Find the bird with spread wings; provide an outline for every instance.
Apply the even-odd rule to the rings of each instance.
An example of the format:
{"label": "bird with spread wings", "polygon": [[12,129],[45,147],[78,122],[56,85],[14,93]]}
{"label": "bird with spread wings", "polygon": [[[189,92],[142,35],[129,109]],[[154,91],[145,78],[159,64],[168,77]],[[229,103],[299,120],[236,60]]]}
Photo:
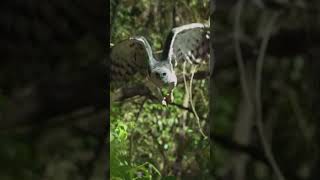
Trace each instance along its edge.
{"label": "bird with spread wings", "polygon": [[[167,37],[163,51],[160,59],[156,59],[149,43],[143,36],[135,37],[122,41],[112,47],[110,56],[111,60],[111,82],[129,81],[143,78],[146,86],[153,92],[154,92],[157,98],[165,105],[173,101],[173,91],[177,84],[177,76],[175,70],[178,65],[187,62],[193,65],[198,64],[209,58],[209,38],[210,40],[209,28],[207,25],[199,23],[193,23],[191,24],[183,25],[172,29]],[[163,93],[162,89],[167,89],[167,92]]]}

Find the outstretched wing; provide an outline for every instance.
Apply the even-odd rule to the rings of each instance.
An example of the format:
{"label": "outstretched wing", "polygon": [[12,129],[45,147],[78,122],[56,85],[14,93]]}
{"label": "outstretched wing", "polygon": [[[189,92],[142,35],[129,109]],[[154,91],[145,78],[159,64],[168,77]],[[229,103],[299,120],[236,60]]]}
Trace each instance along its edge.
{"label": "outstretched wing", "polygon": [[165,48],[163,53],[162,60],[169,60],[175,67],[178,62],[183,60],[187,60],[191,63],[200,63],[202,59],[206,59],[209,55],[209,42],[210,36],[209,31],[209,27],[203,24],[199,23],[194,23],[186,25],[174,28],[167,37]]}
{"label": "outstretched wing", "polygon": [[153,62],[152,50],[147,40],[143,37],[134,37],[123,41],[119,43],[112,47],[111,52],[111,82],[127,82],[133,80],[137,78],[136,74],[139,74],[145,77],[150,69]]}

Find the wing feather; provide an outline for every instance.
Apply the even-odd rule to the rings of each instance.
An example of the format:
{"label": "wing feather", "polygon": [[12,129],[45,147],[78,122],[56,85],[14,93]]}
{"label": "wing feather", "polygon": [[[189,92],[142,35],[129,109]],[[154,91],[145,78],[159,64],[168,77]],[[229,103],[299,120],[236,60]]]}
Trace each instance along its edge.
{"label": "wing feather", "polygon": [[210,36],[209,31],[209,27],[203,24],[199,23],[193,23],[174,28],[167,37],[167,38],[163,55],[162,60],[169,60],[172,64],[177,65],[178,61],[187,60],[191,63],[200,63],[201,60],[208,59],[209,53],[209,40]]}
{"label": "wing feather", "polygon": [[147,40],[143,37],[135,37],[120,42],[112,47],[111,52],[111,82],[126,82],[131,80],[135,80],[137,78],[136,73],[143,77],[147,75],[149,69],[152,63],[153,58],[152,54],[152,50]]}

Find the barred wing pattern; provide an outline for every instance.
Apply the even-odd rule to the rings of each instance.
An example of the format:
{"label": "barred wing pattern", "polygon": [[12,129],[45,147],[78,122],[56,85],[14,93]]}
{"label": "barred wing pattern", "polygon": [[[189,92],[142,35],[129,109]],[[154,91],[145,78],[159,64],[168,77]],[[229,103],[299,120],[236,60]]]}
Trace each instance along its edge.
{"label": "barred wing pattern", "polygon": [[191,63],[195,63],[196,64],[201,63],[201,60],[208,59],[209,53],[209,44],[210,34],[209,27],[203,24],[199,23],[191,23],[193,24],[184,25],[173,29],[167,38],[165,48],[164,54],[162,59],[168,59],[175,67],[180,61],[185,60]]}
{"label": "barred wing pattern", "polygon": [[136,37],[120,42],[114,46],[111,50],[111,82],[123,82],[134,81],[136,77],[136,74],[140,74],[143,77],[147,76],[149,69],[150,71],[151,61],[153,59],[152,54],[152,50],[150,46],[144,37]]}
{"label": "barred wing pattern", "polygon": [[[192,64],[197,64],[203,62],[202,60],[208,59],[209,53],[209,29],[206,25],[198,23],[191,24],[185,25],[173,29],[167,37],[166,43],[160,60],[156,60],[153,56],[153,53],[150,45],[144,37],[137,37],[126,40],[119,43],[114,47],[112,48],[111,55],[111,79],[115,87],[117,84],[125,82],[126,83],[135,82],[143,80],[142,78],[147,78],[145,82],[151,91],[155,93],[157,97],[161,100],[163,104],[166,104],[173,101],[173,91],[177,83],[177,77],[175,72],[175,68],[179,62],[187,61]],[[168,92],[164,94],[161,91],[164,87]],[[136,75],[136,73],[142,76],[139,79]]]}

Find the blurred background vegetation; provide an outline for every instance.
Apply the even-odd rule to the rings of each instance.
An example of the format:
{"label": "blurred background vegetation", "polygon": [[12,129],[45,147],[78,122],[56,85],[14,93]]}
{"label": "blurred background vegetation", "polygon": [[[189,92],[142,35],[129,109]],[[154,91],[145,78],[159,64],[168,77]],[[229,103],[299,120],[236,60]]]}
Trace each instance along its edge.
{"label": "blurred background vegetation", "polygon": [[108,87],[106,83],[108,73],[103,63],[107,41],[107,3],[102,1],[86,1],[78,0],[70,1],[28,0],[16,1],[6,0],[0,2],[1,59],[0,64],[0,180],[65,180],[74,179],[81,180],[106,179],[107,175],[106,158],[107,160],[106,143],[107,125],[106,121],[108,105]]}
{"label": "blurred background vegetation", "polygon": [[[285,179],[290,180],[314,180],[320,178],[320,145],[319,141],[320,123],[319,119],[320,91],[319,74],[320,40],[319,1],[311,0],[289,0],[285,1],[275,0],[266,1],[258,0],[226,0],[217,2],[212,26],[214,31],[213,44],[216,62],[213,74],[213,100],[211,108],[213,115],[209,118],[212,122],[211,135],[213,142],[211,146],[213,171],[216,179],[255,180]],[[261,139],[261,129],[264,133]],[[266,50],[262,51],[265,45]]]}
{"label": "blurred background vegetation", "polygon": [[[110,46],[106,41],[107,17],[105,2],[76,0],[72,1],[51,1],[47,0],[17,1],[5,0],[0,3],[1,60],[0,71],[0,179],[7,180],[23,179],[30,180],[104,179],[109,176],[106,164],[107,155],[111,153],[111,176],[123,178],[130,176],[165,177],[169,179],[195,177],[200,179],[235,180],[264,180],[277,179],[280,173],[287,180],[318,180],[320,176],[320,110],[319,54],[320,40],[320,2],[316,0],[250,0],[246,1],[226,0],[217,2],[214,18],[211,13],[211,37],[215,55],[215,67],[210,79],[210,92],[207,90],[208,82],[203,79],[194,81],[194,96],[198,112],[203,118],[201,125],[206,134],[210,134],[211,144],[201,136],[193,115],[184,105],[185,92],[181,83],[175,93],[177,103],[165,108],[161,107],[148,96],[125,99],[121,102],[116,102],[109,112],[108,86],[106,82],[109,75],[103,62],[106,56],[104,50]],[[181,0],[175,1],[161,0],[153,1],[115,0],[110,2],[110,41],[114,43],[133,35],[143,35],[147,37],[155,50],[162,50],[163,39],[172,27],[192,22],[207,22],[209,14],[209,4],[205,1]],[[110,152],[106,154],[106,138],[109,126],[107,122],[108,112],[112,117],[110,138],[111,142]],[[258,55],[263,58],[263,73],[256,73]],[[261,96],[257,96],[257,74],[261,74]],[[263,134],[268,146],[262,146],[260,133],[262,120]],[[265,53],[261,53],[262,42],[268,42]],[[276,12],[277,15],[271,27],[269,24]],[[213,174],[214,178],[209,175],[209,163]],[[273,156],[265,156],[270,149]],[[243,69],[246,77],[241,76]],[[256,99],[261,99],[261,103],[257,103]],[[239,68],[242,61],[244,66]],[[210,93],[210,100],[206,97]]]}
{"label": "blurred background vegetation", "polygon": [[[209,168],[210,158],[210,146],[209,139],[204,137],[200,132],[197,121],[189,104],[189,95],[185,90],[185,86],[182,80],[174,92],[175,102],[167,107],[162,106],[160,102],[154,99],[148,90],[142,91],[145,87],[141,84],[134,85],[130,88],[126,82],[122,87],[136,92],[131,93],[130,97],[120,98],[120,100],[111,103],[110,124],[110,175],[111,179],[189,179],[197,178],[204,179],[211,179]],[[129,0],[123,1],[112,0],[110,3],[111,7],[110,16],[111,35],[110,42],[114,44],[130,37],[140,35],[145,36],[149,41],[155,52],[160,53],[164,45],[166,37],[173,27],[196,22],[204,23],[208,23],[209,19],[209,1],[187,0],[170,1],[168,0]],[[209,137],[209,127],[207,122],[209,97],[208,96],[208,64],[201,68],[202,75],[198,79],[194,80],[192,96],[197,112],[200,117],[200,125],[203,130]],[[183,71],[179,70],[180,75]]]}

